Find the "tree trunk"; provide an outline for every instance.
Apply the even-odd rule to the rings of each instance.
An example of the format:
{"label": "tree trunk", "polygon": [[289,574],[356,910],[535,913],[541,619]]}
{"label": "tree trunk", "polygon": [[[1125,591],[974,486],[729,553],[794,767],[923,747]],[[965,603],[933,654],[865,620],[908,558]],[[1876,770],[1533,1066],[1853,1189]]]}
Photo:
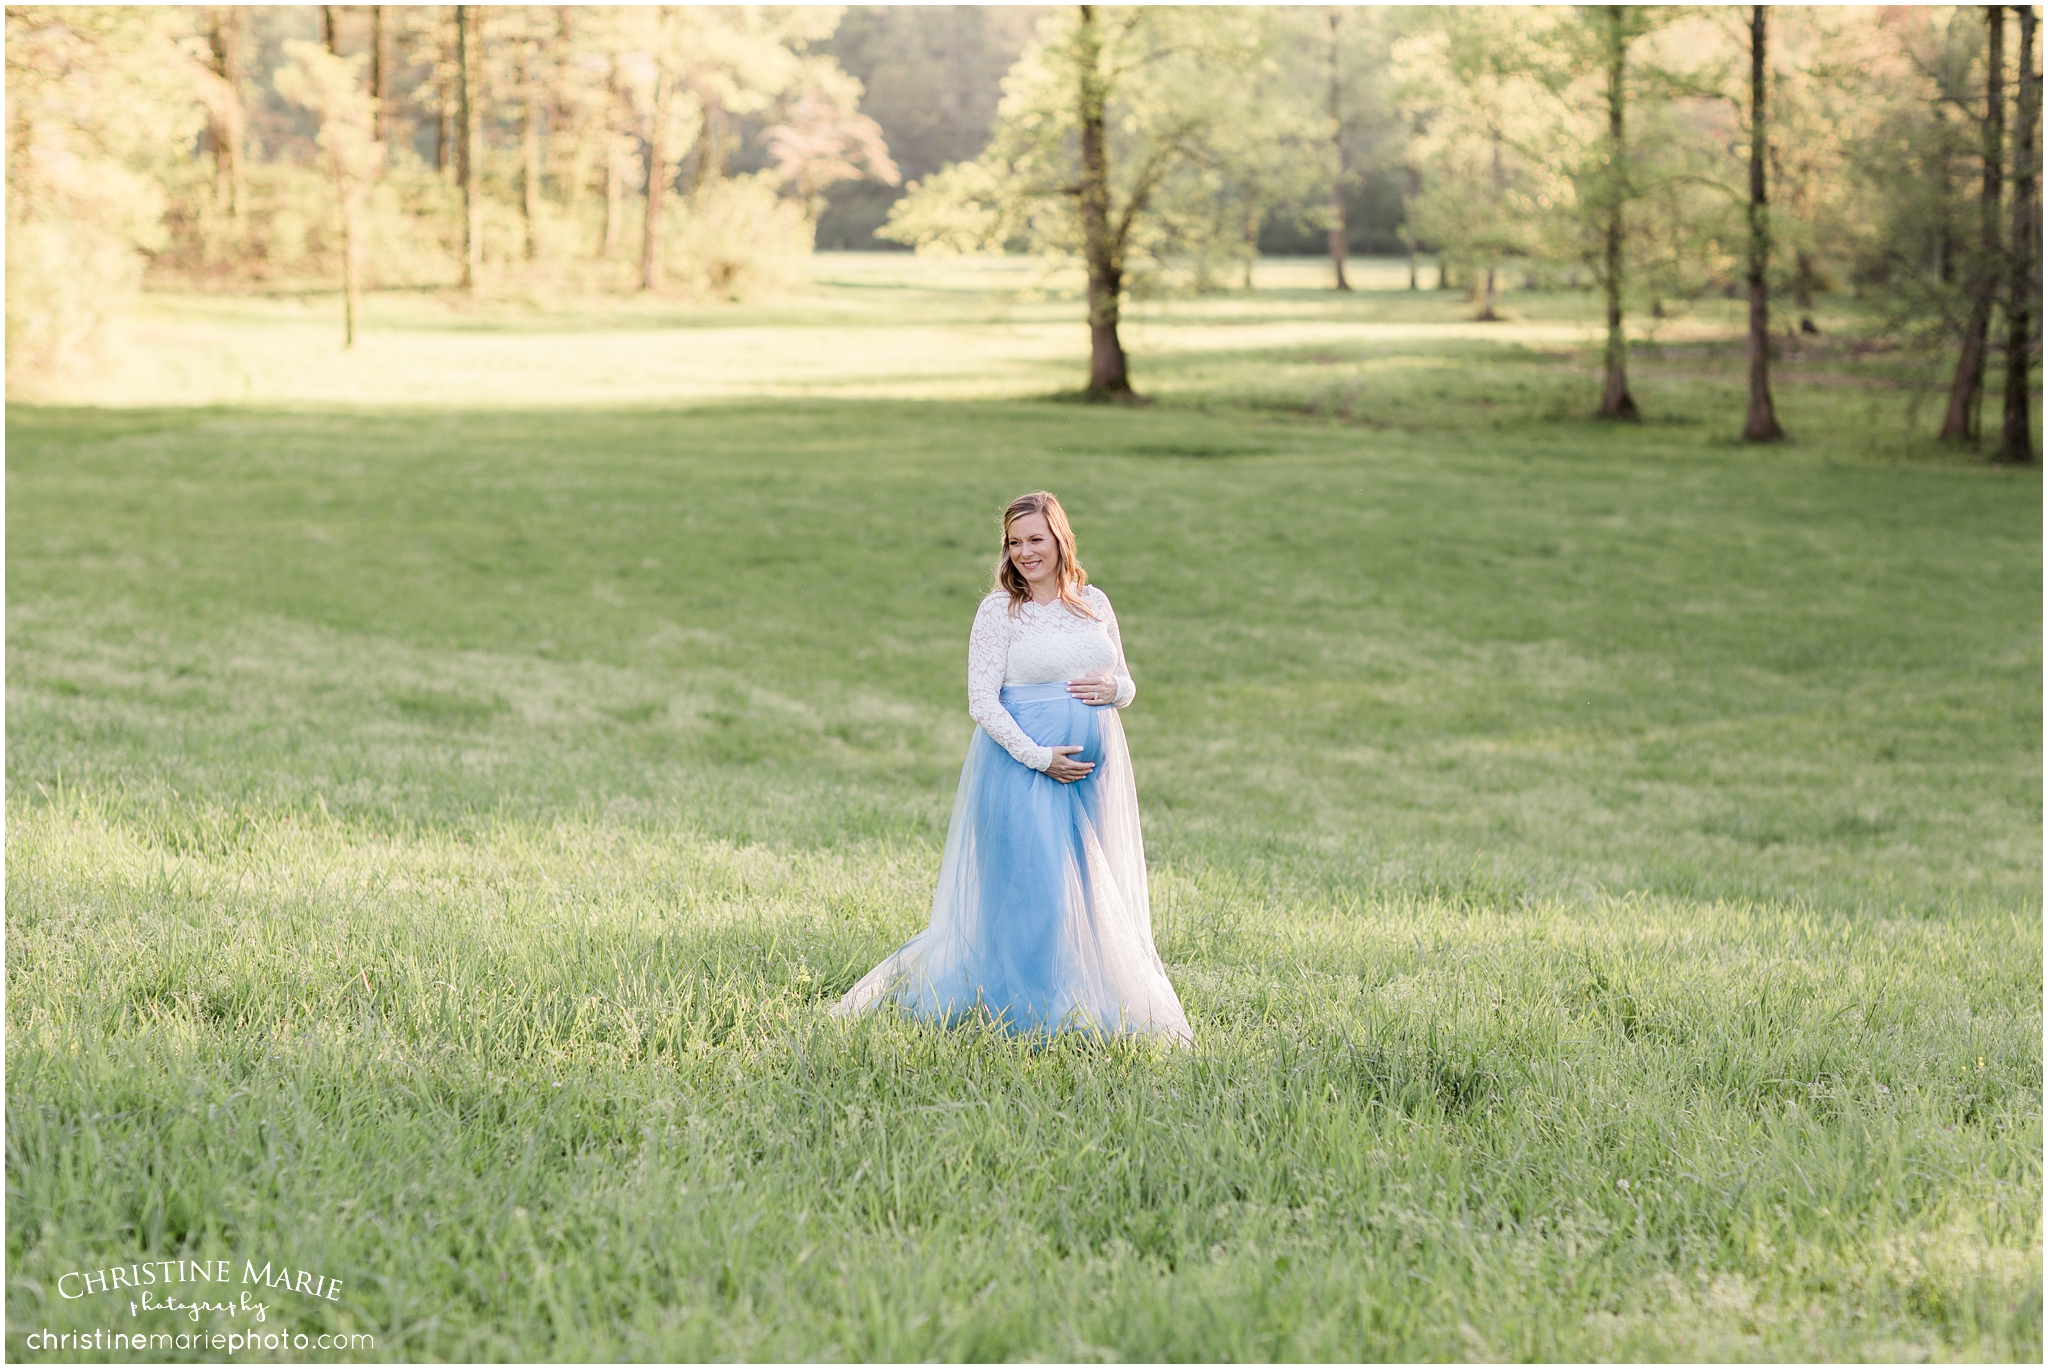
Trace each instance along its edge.
{"label": "tree trunk", "polygon": [[622,207],[623,178],[621,163],[622,150],[615,134],[607,137],[606,150],[604,200],[605,206],[601,254],[607,260],[617,253]]}
{"label": "tree trunk", "polygon": [[672,95],[672,78],[666,66],[658,58],[652,124],[647,142],[647,176],[641,289],[651,292],[659,290],[663,264],[663,215],[668,178],[668,157],[665,138]]}
{"label": "tree trunk", "polygon": [[337,15],[337,7],[324,5],[320,7],[321,31],[321,42],[330,54],[338,56],[336,35]]}
{"label": "tree trunk", "polygon": [[344,349],[352,348],[355,338],[360,273],[357,257],[361,235],[354,196],[344,187],[342,215],[343,238],[344,314]]}
{"label": "tree trunk", "polygon": [[715,102],[707,102],[703,113],[697,158],[691,184],[692,202],[701,202],[709,186],[724,175],[726,156],[726,117],[722,106]]}
{"label": "tree trunk", "polygon": [[1407,255],[1408,273],[1408,290],[1419,291],[1418,276],[1418,246],[1412,225],[1412,205],[1419,192],[1419,172],[1411,162],[1404,165],[1404,190],[1402,207],[1403,219],[1402,236]]}
{"label": "tree trunk", "polygon": [[477,287],[482,263],[482,201],[480,186],[482,130],[478,75],[481,57],[475,6],[456,6],[457,61],[460,120],[458,164],[464,206],[463,263],[462,286],[473,293]]}
{"label": "tree trunk", "polygon": [[1342,91],[1339,47],[1340,17],[1339,10],[1332,6],[1326,13],[1330,36],[1328,52],[1328,99],[1330,123],[1331,167],[1328,244],[1334,267],[1334,288],[1339,291],[1350,291],[1346,271],[1348,231],[1342,194],[1345,168],[1341,98]]}
{"label": "tree trunk", "polygon": [[1811,315],[1814,302],[1816,275],[1811,255],[1802,247],[1795,250],[1794,275],[1794,302],[1800,316],[1798,325],[1800,333],[1816,335],[1820,332]]}
{"label": "tree trunk", "polygon": [[1258,239],[1263,215],[1260,206],[1259,191],[1254,183],[1246,186],[1243,234],[1246,253],[1243,270],[1243,289],[1249,293],[1254,289],[1254,270],[1259,256]]}
{"label": "tree trunk", "polygon": [[217,198],[227,204],[232,221],[240,228],[245,218],[246,190],[243,156],[245,116],[241,98],[241,69],[240,58],[242,14],[239,7],[225,6],[215,10],[210,35],[216,73],[228,91],[225,108],[215,120],[212,134],[214,143]]}
{"label": "tree trunk", "polygon": [[1987,6],[1987,102],[1983,136],[1983,164],[1979,255],[1975,265],[1973,298],[1941,434],[1942,440],[1976,445],[1981,433],[1981,405],[1990,322],[2000,278],[1999,266],[2003,157],[2003,6]]}
{"label": "tree trunk", "polygon": [[1604,357],[1605,378],[1597,417],[1633,419],[1639,415],[1627,384],[1627,350],[1623,310],[1625,170],[1625,67],[1627,43],[1624,33],[1625,15],[1619,6],[1604,11],[1609,27],[1607,89],[1609,162],[1604,178],[1607,201],[1604,252],[1607,336]]}
{"label": "tree trunk", "polygon": [[1769,382],[1769,299],[1767,281],[1770,232],[1766,174],[1768,150],[1767,96],[1767,26],[1765,6],[1752,6],[1751,29],[1751,134],[1748,219],[1749,237],[1748,278],[1749,315],[1748,346],[1749,378],[1748,408],[1743,431],[1743,440],[1755,442],[1777,441],[1784,436],[1775,414]]}
{"label": "tree trunk", "polygon": [[[1498,263],[1497,258],[1489,258],[1483,280],[1483,288],[1479,292],[1479,308],[1474,321],[1494,322],[1502,319],[1496,308],[1496,275]],[[1490,178],[1495,197],[1496,213],[1505,201],[1506,182],[1502,152],[1502,138],[1498,127],[1492,129]]]}
{"label": "tree trunk", "polygon": [[1111,193],[1106,135],[1107,83],[1101,69],[1101,40],[1093,5],[1082,5],[1076,38],[1078,75],[1077,92],[1082,166],[1079,205],[1088,276],[1087,299],[1091,341],[1090,379],[1086,392],[1095,397],[1123,397],[1131,394],[1125,353],[1118,333],[1122,284],[1122,261],[1111,225],[1110,206]]}
{"label": "tree trunk", "polygon": [[2031,435],[2030,355],[2037,342],[2034,327],[2041,287],[2039,278],[2041,221],[2039,196],[2041,91],[2034,65],[2037,22],[2032,5],[2015,6],[2019,18],[2018,91],[2015,137],[2016,170],[2012,217],[2004,409],[1999,461],[2010,464],[2032,464],[2035,455]]}
{"label": "tree trunk", "polygon": [[371,24],[371,36],[369,82],[374,108],[374,121],[373,136],[378,143],[384,143],[388,134],[388,65],[385,60],[385,6],[370,6]]}
{"label": "tree trunk", "polygon": [[531,67],[531,57],[523,57],[520,70],[522,97],[522,200],[521,204],[526,256],[530,261],[537,256],[537,222],[539,215],[541,184],[541,149],[539,119],[539,98]]}
{"label": "tree trunk", "polygon": [[[434,155],[434,168],[437,174],[445,173],[448,165],[448,151],[453,142],[452,83],[446,76],[436,73],[437,91],[436,133]],[[459,36],[451,30],[460,29],[453,21],[454,7],[450,6],[450,23],[443,26],[442,59],[451,51],[459,51]]]}
{"label": "tree trunk", "polygon": [[616,254],[619,236],[622,204],[623,181],[621,132],[612,126],[621,107],[621,94],[618,79],[617,58],[613,57],[610,63],[608,85],[610,96],[603,135],[605,166],[603,234],[600,254],[609,260]]}

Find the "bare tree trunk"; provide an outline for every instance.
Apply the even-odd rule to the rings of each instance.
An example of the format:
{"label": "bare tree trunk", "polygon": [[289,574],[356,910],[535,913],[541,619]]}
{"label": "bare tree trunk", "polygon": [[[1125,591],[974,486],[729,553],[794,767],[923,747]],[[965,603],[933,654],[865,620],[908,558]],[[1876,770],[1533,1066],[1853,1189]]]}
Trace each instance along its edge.
{"label": "bare tree trunk", "polygon": [[541,184],[541,148],[539,124],[539,98],[531,67],[532,58],[529,53],[521,58],[520,76],[522,97],[522,200],[521,204],[526,256],[530,261],[537,256],[537,222],[539,215]]}
{"label": "bare tree trunk", "polygon": [[[437,107],[434,169],[438,173],[445,173],[448,165],[448,151],[454,141],[452,112],[453,106],[452,92],[453,82],[437,71]],[[437,63],[437,69],[444,64],[448,53],[459,50],[458,24],[454,21],[455,7],[449,8],[449,22],[443,25],[442,61]]]}
{"label": "bare tree trunk", "polygon": [[652,124],[647,142],[647,176],[641,289],[652,292],[659,289],[662,270],[662,229],[665,194],[669,177],[666,132],[672,95],[672,78],[666,66],[658,59]]}
{"label": "bare tree trunk", "polygon": [[[550,125],[551,138],[565,139],[569,150],[568,169],[557,182],[559,203],[566,209],[573,209],[581,195],[591,186],[592,155],[607,144],[609,116],[600,118],[591,102],[573,98],[566,68],[570,54],[578,53],[585,35],[580,28],[577,7],[569,5],[556,6],[556,57],[552,67],[555,84],[550,86],[551,119],[560,118],[559,126]],[[599,139],[593,148],[591,133],[595,121]]]}
{"label": "bare tree trunk", "polygon": [[344,317],[344,348],[352,348],[355,338],[360,280],[359,264],[357,258],[361,235],[354,195],[344,188],[342,217],[343,235]]}
{"label": "bare tree trunk", "polygon": [[616,255],[618,245],[622,204],[623,178],[621,164],[621,153],[616,134],[608,135],[605,168],[606,175],[604,192],[605,206],[601,255],[608,259]]}
{"label": "bare tree trunk", "polygon": [[1351,290],[1346,273],[1348,234],[1342,193],[1345,168],[1341,98],[1342,93],[1339,42],[1340,12],[1332,6],[1326,12],[1330,36],[1328,52],[1328,99],[1330,123],[1331,167],[1328,243],[1334,267],[1334,289],[1341,291]]}
{"label": "bare tree trunk", "polygon": [[1254,179],[1245,186],[1245,212],[1243,226],[1243,237],[1245,248],[1245,256],[1243,270],[1243,289],[1247,292],[1254,290],[1254,271],[1259,255],[1258,241],[1263,215],[1258,187]]}
{"label": "bare tree trunk", "polygon": [[1639,416],[1627,384],[1627,349],[1623,311],[1625,168],[1625,68],[1627,43],[1624,31],[1626,16],[1619,6],[1604,11],[1609,26],[1607,87],[1609,162],[1605,176],[1607,197],[1604,254],[1607,334],[1604,358],[1605,379],[1597,417],[1633,419]]}
{"label": "bare tree trunk", "polygon": [[1817,275],[1810,255],[1804,247],[1795,249],[1794,266],[1794,302],[1800,316],[1798,328],[1801,333],[1817,335],[1820,331],[1811,316]]}
{"label": "bare tree trunk", "polygon": [[1126,356],[1118,334],[1122,285],[1122,259],[1111,224],[1109,167],[1106,134],[1107,85],[1101,66],[1101,39],[1093,5],[1082,5],[1076,38],[1078,63],[1077,91],[1082,165],[1079,204],[1088,275],[1087,299],[1091,341],[1090,377],[1087,392],[1096,397],[1121,397],[1131,395]]}
{"label": "bare tree trunk", "polygon": [[385,36],[386,6],[370,6],[371,33],[369,82],[374,104],[374,138],[381,144],[387,139],[389,128],[387,111],[388,101],[388,65],[385,60]]}
{"label": "bare tree trunk", "polygon": [[[1935,245],[1935,277],[1942,284],[1952,283],[1954,278],[1954,240],[1948,224],[1948,217],[1944,212]],[[1944,150],[1939,160],[1940,166],[1939,182],[1945,193],[1950,183],[1949,159]]]}
{"label": "bare tree trunk", "polygon": [[474,293],[482,270],[482,204],[480,185],[482,130],[478,74],[481,56],[475,6],[456,6],[457,61],[460,120],[458,160],[464,207],[463,262],[462,286]]}
{"label": "bare tree trunk", "polygon": [[2034,63],[2037,22],[2032,5],[2015,6],[2019,18],[2018,93],[2016,114],[2015,181],[2012,216],[2003,426],[1998,460],[2010,464],[2031,464],[2035,457],[2031,433],[2030,351],[2038,344],[2033,329],[2042,286],[2039,279],[2041,222],[2039,193],[2041,90]]}
{"label": "bare tree trunk", "polygon": [[1765,5],[1752,6],[1751,29],[1751,122],[1748,285],[1749,307],[1749,392],[1743,439],[1754,442],[1777,441],[1785,435],[1776,418],[1769,382],[1769,300],[1767,278],[1770,232],[1766,176],[1768,149],[1767,99],[1767,26]]}
{"label": "bare tree trunk", "polygon": [[[1475,321],[1493,322],[1502,319],[1496,308],[1496,282],[1497,260],[1490,258],[1487,263]],[[1491,181],[1497,206],[1505,200],[1505,175],[1502,157],[1502,139],[1499,131],[1497,127],[1492,131],[1491,148]]]}
{"label": "bare tree trunk", "polygon": [[324,5],[320,7],[321,31],[321,42],[330,54],[339,56],[336,39],[337,7]]}
{"label": "bare tree trunk", "polygon": [[616,254],[620,234],[623,190],[622,133],[614,125],[622,105],[616,56],[611,59],[608,81],[609,101],[605,117],[604,138],[605,177],[604,190],[604,217],[601,255],[609,260]]}
{"label": "bare tree trunk", "polygon": [[1419,290],[1418,273],[1417,241],[1412,226],[1412,205],[1419,193],[1419,173],[1413,162],[1404,164],[1403,222],[1402,236],[1407,255],[1408,273],[1408,290],[1415,291]]}
{"label": "bare tree trunk", "polygon": [[709,186],[724,175],[726,159],[726,115],[721,105],[713,101],[707,102],[703,113],[695,168],[692,175],[690,192],[692,201],[701,203]]}
{"label": "bare tree trunk", "polygon": [[2003,6],[1987,6],[1987,102],[1983,136],[1983,166],[1979,248],[1971,310],[1961,343],[1961,350],[1941,433],[1942,440],[1976,445],[1981,433],[1981,403],[1991,316],[2000,279],[1999,265],[2003,159]]}
{"label": "bare tree trunk", "polygon": [[210,35],[216,73],[226,86],[226,101],[212,128],[216,166],[216,197],[227,204],[232,221],[239,228],[245,220],[246,190],[243,156],[246,117],[241,98],[241,69],[240,56],[242,13],[239,7],[225,6],[214,9]]}

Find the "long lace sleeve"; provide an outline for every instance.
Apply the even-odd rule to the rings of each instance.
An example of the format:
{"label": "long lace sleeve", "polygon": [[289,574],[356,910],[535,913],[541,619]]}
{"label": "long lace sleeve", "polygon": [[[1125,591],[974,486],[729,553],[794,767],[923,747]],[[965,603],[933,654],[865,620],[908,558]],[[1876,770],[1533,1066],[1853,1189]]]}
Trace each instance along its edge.
{"label": "long lace sleeve", "polygon": [[999,697],[1006,671],[1010,627],[1006,596],[993,594],[984,599],[976,615],[969,642],[968,661],[968,711],[975,721],[1016,760],[1033,770],[1044,771],[1050,765],[1054,752],[1032,741],[1003,706]]}
{"label": "long lace sleeve", "polygon": [[1112,671],[1119,685],[1113,706],[1124,708],[1135,699],[1136,685],[1126,662],[1116,617],[1106,594],[1092,586],[1087,590],[1095,602],[1095,606],[1102,617],[1109,637],[1116,650],[1116,662]]}

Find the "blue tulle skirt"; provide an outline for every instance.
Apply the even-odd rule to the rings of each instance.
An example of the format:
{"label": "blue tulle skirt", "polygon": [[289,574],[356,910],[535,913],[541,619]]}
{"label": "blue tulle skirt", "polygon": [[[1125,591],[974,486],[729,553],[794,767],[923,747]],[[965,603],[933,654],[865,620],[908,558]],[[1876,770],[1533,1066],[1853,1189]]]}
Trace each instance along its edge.
{"label": "blue tulle skirt", "polygon": [[1116,709],[1083,704],[1058,683],[1004,687],[1001,701],[1027,735],[1043,746],[1081,746],[1077,759],[1096,763],[1089,777],[1066,785],[1020,763],[977,727],[962,770],[929,925],[860,980],[834,1010],[841,1016],[892,1003],[916,1015],[950,1023],[980,1017],[1017,1033],[1063,1030],[1147,1034],[1187,1043],[1192,1033],[1152,941],[1143,848],[1129,754]]}

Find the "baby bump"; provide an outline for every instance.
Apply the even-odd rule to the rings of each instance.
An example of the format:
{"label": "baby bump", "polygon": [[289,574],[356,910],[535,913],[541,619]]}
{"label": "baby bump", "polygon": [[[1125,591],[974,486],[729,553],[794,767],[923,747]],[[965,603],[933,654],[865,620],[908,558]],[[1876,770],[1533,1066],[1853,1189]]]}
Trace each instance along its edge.
{"label": "baby bump", "polygon": [[1100,763],[1102,751],[1102,734],[1100,710],[1079,701],[1069,694],[1064,683],[1042,685],[1008,686],[1001,691],[1002,702],[1022,730],[1035,742],[1047,747],[1078,746],[1083,749],[1072,758],[1083,762]]}

